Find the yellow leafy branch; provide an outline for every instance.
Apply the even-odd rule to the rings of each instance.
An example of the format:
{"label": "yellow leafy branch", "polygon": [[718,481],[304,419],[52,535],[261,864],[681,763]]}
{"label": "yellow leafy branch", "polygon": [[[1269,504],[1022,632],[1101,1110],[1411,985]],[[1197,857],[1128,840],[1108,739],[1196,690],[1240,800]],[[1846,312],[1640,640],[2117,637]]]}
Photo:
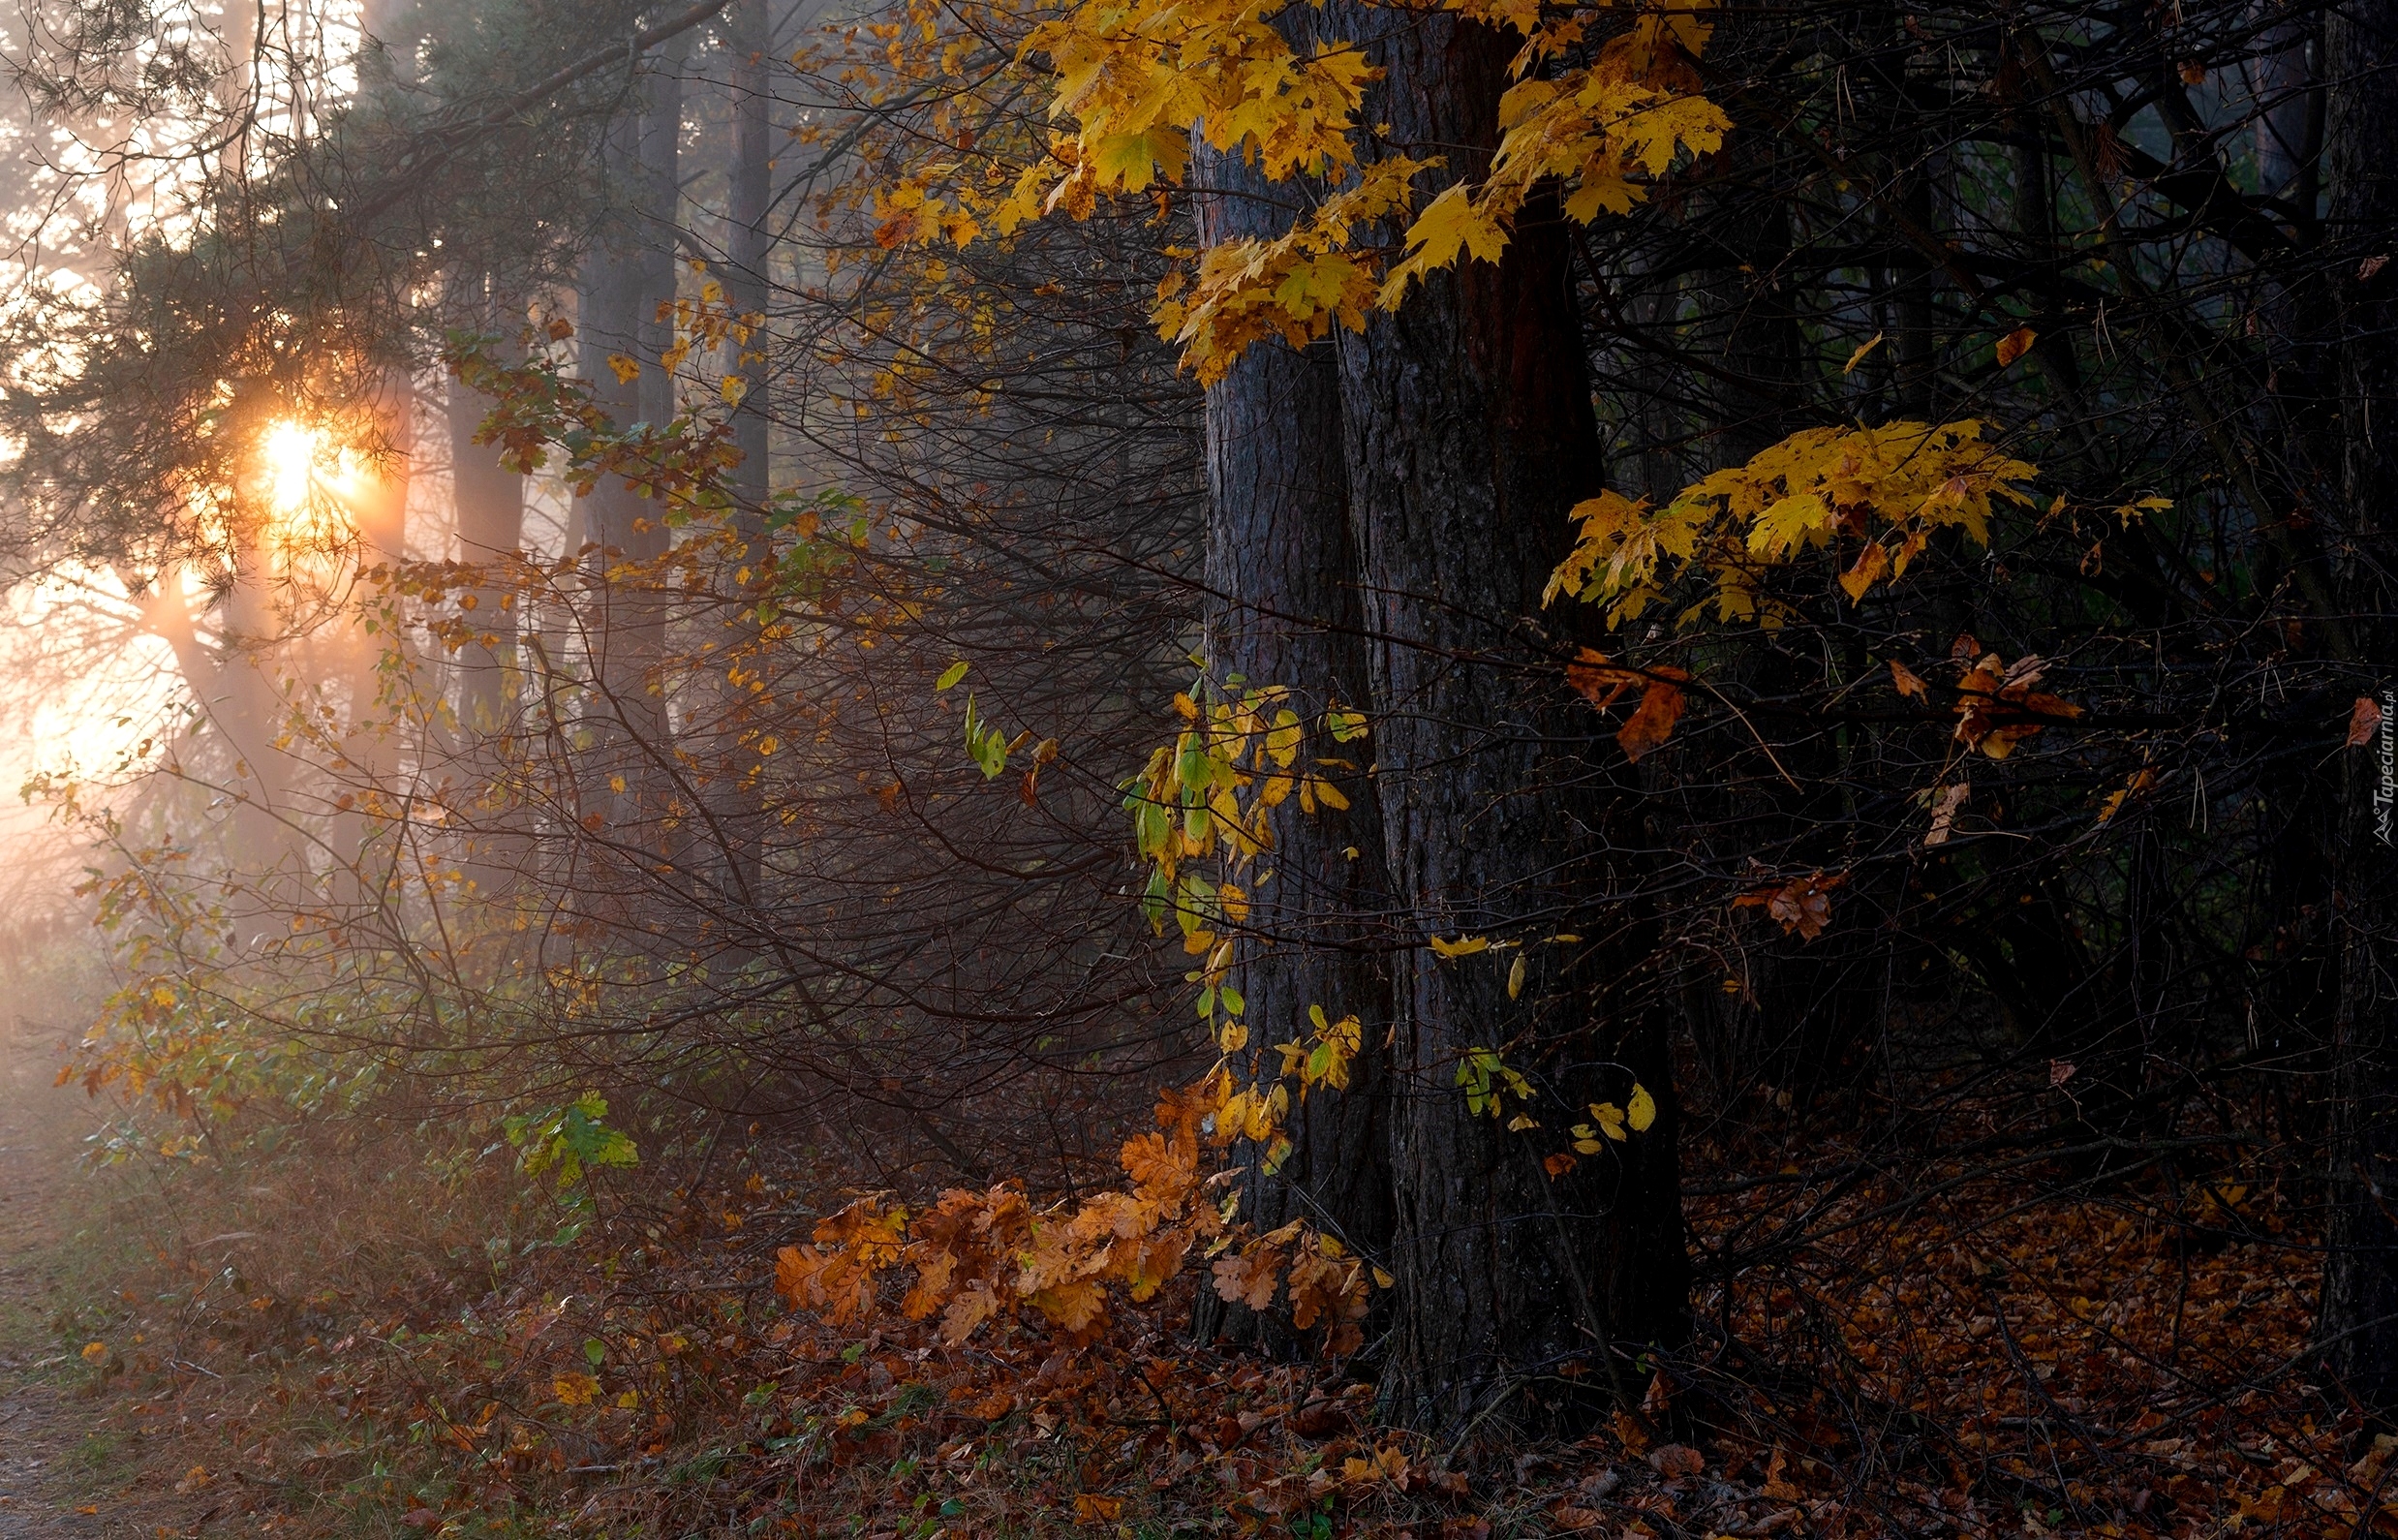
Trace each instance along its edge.
{"label": "yellow leafy branch", "polygon": [[[1496,126],[1501,136],[1489,174],[1477,184],[1455,183],[1416,210],[1416,180],[1439,160],[1365,156],[1358,114],[1375,72],[1357,46],[1335,38],[1302,49],[1276,22],[1282,0],[1084,0],[1065,15],[1029,29],[1017,54],[1018,69],[1045,75],[1051,118],[1062,125],[1033,161],[1007,177],[988,155],[948,157],[918,167],[876,198],[882,244],[939,239],[961,244],[1056,213],[1088,218],[1102,196],[1139,195],[1186,181],[1193,134],[1276,183],[1332,183],[1314,208],[1280,238],[1226,241],[1160,289],[1155,316],[1161,335],[1183,346],[1184,365],[1211,384],[1247,348],[1272,337],[1299,345],[1399,305],[1415,281],[1465,260],[1497,261],[1522,204],[1541,184],[1565,188],[1565,211],[1580,222],[1630,209],[1679,158],[1717,149],[1732,121],[1700,92],[1693,65],[1711,30],[1691,6],[1602,5],[1549,15],[1522,0],[1448,0],[1450,10],[1525,36]],[[1544,65],[1582,39],[1599,13],[1636,13],[1589,64],[1543,77]]]}
{"label": "yellow leafy branch", "polygon": [[1579,526],[1576,546],[1550,578],[1543,601],[1574,597],[1606,605],[1610,628],[1636,617],[1695,570],[1707,591],[1678,617],[1686,627],[1713,603],[1719,621],[1748,620],[1771,628],[1787,617],[1784,609],[1761,592],[1761,573],[1809,551],[1855,539],[1858,553],[1841,576],[1842,588],[1857,602],[1877,583],[1901,576],[1938,530],[1952,529],[1985,546],[1993,497],[2028,507],[2035,468],[1983,441],[1978,419],[1937,425],[1903,420],[1873,428],[1827,427],[1797,432],[1740,466],[1716,473],[1686,488],[1661,510],[1608,491],[1578,505],[1569,515]]}

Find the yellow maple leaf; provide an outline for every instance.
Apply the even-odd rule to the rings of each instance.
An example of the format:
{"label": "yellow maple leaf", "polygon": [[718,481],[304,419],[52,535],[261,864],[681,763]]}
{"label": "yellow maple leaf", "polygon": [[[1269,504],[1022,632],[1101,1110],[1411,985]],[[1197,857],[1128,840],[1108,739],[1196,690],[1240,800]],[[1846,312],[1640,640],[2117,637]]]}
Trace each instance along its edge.
{"label": "yellow maple leaf", "polygon": [[1477,260],[1496,262],[1509,238],[1496,218],[1477,204],[1465,183],[1457,183],[1440,193],[1418,216],[1405,233],[1406,256],[1391,269],[1379,291],[1382,305],[1393,308],[1410,284],[1428,272],[1454,264],[1463,253]]}

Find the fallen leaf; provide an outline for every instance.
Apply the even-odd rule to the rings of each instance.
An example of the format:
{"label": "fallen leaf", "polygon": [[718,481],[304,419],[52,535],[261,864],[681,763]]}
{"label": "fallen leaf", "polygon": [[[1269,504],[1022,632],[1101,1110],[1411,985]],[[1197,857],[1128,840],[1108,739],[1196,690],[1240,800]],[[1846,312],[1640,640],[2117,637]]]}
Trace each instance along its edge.
{"label": "fallen leaf", "polygon": [[1697,1450],[1689,1446],[1675,1444],[1665,1444],[1651,1450],[1647,1457],[1649,1463],[1661,1474],[1669,1479],[1697,1474],[1705,1468],[1705,1457]]}

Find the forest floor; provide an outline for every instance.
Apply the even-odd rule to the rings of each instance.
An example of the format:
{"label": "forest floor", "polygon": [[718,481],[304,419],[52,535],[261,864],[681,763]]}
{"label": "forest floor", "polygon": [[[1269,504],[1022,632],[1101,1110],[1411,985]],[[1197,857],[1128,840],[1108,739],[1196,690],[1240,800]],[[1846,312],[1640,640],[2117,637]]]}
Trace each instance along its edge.
{"label": "forest floor", "polygon": [[[1642,1414],[1623,1414],[1578,1442],[1436,1441],[1381,1428],[1341,1365],[1272,1364],[1191,1342],[1186,1328],[1196,1267],[1146,1306],[1116,1308],[1079,1343],[1003,1322],[955,1349],[887,1291],[874,1318],[838,1329],[776,1299],[777,1250],[815,1233],[842,1182],[769,1146],[656,1154],[571,1203],[496,1146],[468,1166],[433,1160],[403,1127],[88,1172],[74,1157],[94,1120],[79,1093],[51,1091],[48,1046],[14,1042],[0,1075],[0,1540],[354,1535],[408,1540],[744,1535],[761,1540],[2363,1540],[2398,1529],[2398,1437],[2372,1438],[2301,1377],[2313,1265],[2268,1180],[2057,1185],[1863,1180],[1810,1211],[1816,1240],[1732,1293],[1706,1291],[1708,1355],[1648,1383]],[[1795,1198],[1780,1185],[1693,1201],[1695,1247],[1709,1265],[1771,1239]]]}
{"label": "forest floor", "polygon": [[0,1540],[75,1540],[154,1532],[156,1514],[105,1434],[98,1434],[95,1371],[59,1337],[59,1322],[72,1317],[77,1220],[93,1212],[86,1178],[75,1165],[80,1135],[90,1124],[79,1093],[53,1088],[55,1055],[46,1038],[0,1020]]}

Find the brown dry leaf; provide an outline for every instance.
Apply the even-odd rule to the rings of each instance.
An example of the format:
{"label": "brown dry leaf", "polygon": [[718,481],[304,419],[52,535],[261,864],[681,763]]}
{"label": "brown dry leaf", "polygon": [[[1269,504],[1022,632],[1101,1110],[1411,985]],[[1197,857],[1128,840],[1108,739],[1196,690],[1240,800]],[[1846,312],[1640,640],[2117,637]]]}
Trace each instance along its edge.
{"label": "brown dry leaf", "polygon": [[2371,741],[2381,728],[2384,715],[2380,705],[2369,696],[2357,696],[2352,707],[2346,742],[2346,747],[2360,747]]}
{"label": "brown dry leaf", "polygon": [[1674,684],[1653,679],[1645,688],[1640,707],[1619,731],[1616,738],[1627,759],[1635,763],[1669,738],[1684,707],[1683,692]]}
{"label": "brown dry leaf", "polygon": [[1985,655],[1965,671],[1958,684],[1956,739],[1993,759],[2005,759],[2019,741],[2042,732],[2047,723],[2075,719],[2083,715],[2081,708],[2057,696],[2032,690],[2043,675],[2045,661],[2028,655],[2006,666],[1996,654]]}
{"label": "brown dry leaf", "polygon": [[1254,1309],[1264,1309],[1271,1304],[1281,1275],[1281,1256],[1276,1248],[1263,1245],[1251,1245],[1241,1251],[1220,1257],[1214,1264],[1214,1286],[1219,1296],[1229,1303],[1242,1303]]}
{"label": "brown dry leaf", "polygon": [[1951,838],[1954,821],[1970,793],[1970,781],[1961,781],[1942,788],[1933,803],[1931,825],[1922,843],[1928,847],[1944,844]]}
{"label": "brown dry leaf", "polygon": [[1925,682],[1901,662],[1893,659],[1889,662],[1889,667],[1894,687],[1902,696],[1928,701],[1928,689]]}
{"label": "brown dry leaf", "polygon": [[2128,798],[2154,784],[2157,774],[2150,768],[2144,768],[2133,774],[2124,786],[2109,794],[2104,801],[2098,824],[2104,826],[2117,815]]}
{"label": "brown dry leaf", "polygon": [[1636,687],[1642,690],[1641,704],[1616,735],[1627,758],[1634,762],[1668,740],[1684,707],[1684,696],[1679,685],[1690,678],[1686,671],[1666,665],[1641,670],[1613,664],[1605,655],[1583,647],[1565,670],[1568,683],[1601,711],[1609,710],[1624,693]]}
{"label": "brown dry leaf", "polygon": [[1099,1495],[1089,1494],[1078,1494],[1075,1498],[1075,1511],[1077,1522],[1086,1524],[1100,1523],[1114,1523],[1120,1519],[1124,1502],[1121,1497]]}
{"label": "brown dry leaf", "polygon": [[1860,601],[1872,585],[1888,572],[1891,564],[1887,548],[1878,540],[1869,540],[1862,549],[1854,565],[1840,575],[1839,582],[1854,603]]}
{"label": "brown dry leaf", "polygon": [[1337,1401],[1320,1399],[1308,1402],[1293,1415],[1290,1425],[1294,1432],[1308,1439],[1323,1439],[1346,1430],[1351,1424],[1345,1407]]}
{"label": "brown dry leaf", "polygon": [[1697,1449],[1681,1444],[1666,1444],[1653,1449],[1647,1456],[1648,1463],[1662,1475],[1669,1479],[1697,1474],[1705,1468],[1705,1458]]}
{"label": "brown dry leaf", "polygon": [[1771,884],[1735,898],[1734,908],[1758,907],[1766,909],[1769,916],[1782,924],[1786,934],[1797,934],[1809,942],[1819,937],[1829,923],[1829,892],[1846,882],[1844,874],[1828,878],[1821,871],[1783,883]]}
{"label": "brown dry leaf", "polygon": [[1569,685],[1602,711],[1609,709],[1624,691],[1639,680],[1632,671],[1611,666],[1607,656],[1585,647],[1580,649],[1577,660],[1566,666],[1566,677]]}
{"label": "brown dry leaf", "polygon": [[2028,352],[2037,339],[2037,334],[2031,327],[2017,327],[1999,340],[1995,352],[1996,360],[2000,368],[2007,368]]}

